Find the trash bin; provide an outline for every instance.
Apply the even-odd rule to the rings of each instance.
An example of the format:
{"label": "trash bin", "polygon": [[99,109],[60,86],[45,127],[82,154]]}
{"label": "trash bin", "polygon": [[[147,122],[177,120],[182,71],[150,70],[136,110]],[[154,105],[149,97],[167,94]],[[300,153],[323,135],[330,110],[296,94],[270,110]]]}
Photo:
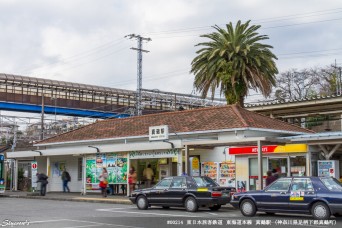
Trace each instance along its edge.
{"label": "trash bin", "polygon": [[41,188],[41,182],[37,182],[37,186],[35,190],[40,193],[38,194],[40,194]]}

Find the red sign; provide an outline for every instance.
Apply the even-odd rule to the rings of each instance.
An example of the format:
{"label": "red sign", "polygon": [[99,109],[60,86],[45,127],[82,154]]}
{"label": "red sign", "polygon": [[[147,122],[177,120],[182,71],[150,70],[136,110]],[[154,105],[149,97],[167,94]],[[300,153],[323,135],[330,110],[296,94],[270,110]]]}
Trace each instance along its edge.
{"label": "red sign", "polygon": [[[230,155],[243,154],[257,154],[258,152],[258,147],[256,146],[251,146],[247,147],[230,147],[228,150],[228,151]],[[273,145],[269,146],[262,146],[262,153],[272,153],[274,152],[277,145]]]}
{"label": "red sign", "polygon": [[32,169],[37,169],[37,164],[35,163],[32,164]]}

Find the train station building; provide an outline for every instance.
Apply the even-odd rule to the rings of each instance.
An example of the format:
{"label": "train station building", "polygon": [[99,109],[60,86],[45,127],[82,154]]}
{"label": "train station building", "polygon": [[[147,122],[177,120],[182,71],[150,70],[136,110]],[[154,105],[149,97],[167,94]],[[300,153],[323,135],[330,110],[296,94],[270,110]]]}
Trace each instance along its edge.
{"label": "train station building", "polygon": [[283,176],[308,175],[313,175],[312,167],[316,161],[313,155],[319,152],[318,146],[312,146],[308,145],[306,136],[314,134],[312,131],[249,111],[237,105],[224,106],[153,114],[127,118],[103,120],[41,141],[36,144],[37,149],[33,151],[7,152],[7,158],[15,159],[16,167],[22,162],[37,163],[37,172],[47,173],[49,177],[48,191],[62,191],[61,171],[66,168],[71,175],[71,181],[69,185],[71,191],[86,193],[98,190],[98,177],[103,167],[107,168],[109,175],[109,184],[117,185],[127,185],[127,174],[130,167],[134,167],[137,172],[138,180],[137,187],[142,188],[144,184],[143,170],[150,164],[154,172],[154,183],[166,176],[186,175],[208,175],[222,185],[235,186],[241,190],[259,189],[263,187],[263,178],[268,169],[276,169]]}

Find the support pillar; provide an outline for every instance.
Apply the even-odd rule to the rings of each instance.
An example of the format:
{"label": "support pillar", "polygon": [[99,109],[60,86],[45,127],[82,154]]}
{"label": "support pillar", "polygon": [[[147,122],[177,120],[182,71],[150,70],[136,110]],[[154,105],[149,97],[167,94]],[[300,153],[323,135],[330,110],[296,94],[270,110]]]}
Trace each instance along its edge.
{"label": "support pillar", "polygon": [[258,179],[260,183],[259,186],[260,186],[258,190],[262,190],[263,188],[263,165],[262,148],[262,144],[260,140],[258,142],[257,140],[258,154]]}
{"label": "support pillar", "polygon": [[189,149],[188,145],[185,145],[185,172],[188,176],[189,174],[188,168],[189,166]]}
{"label": "support pillar", "polygon": [[[47,168],[46,173],[46,174],[49,178],[50,174],[50,157],[47,157],[46,170]],[[46,189],[47,191],[48,193],[48,188]]]}
{"label": "support pillar", "polygon": [[182,156],[183,158],[182,153],[183,155],[182,150],[179,150],[178,152],[177,167],[177,175],[180,176],[182,175],[182,168],[183,170],[182,163],[183,163],[182,160]]}
{"label": "support pillar", "polygon": [[82,188],[81,195],[86,195],[86,157],[87,156],[83,155],[82,160]]}

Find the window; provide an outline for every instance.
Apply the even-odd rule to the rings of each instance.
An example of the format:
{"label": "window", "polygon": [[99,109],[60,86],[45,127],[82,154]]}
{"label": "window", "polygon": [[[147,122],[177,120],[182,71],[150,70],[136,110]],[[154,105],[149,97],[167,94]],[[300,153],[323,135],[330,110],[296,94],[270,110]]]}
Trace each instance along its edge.
{"label": "window", "polygon": [[314,191],[312,183],[310,179],[308,178],[294,178],[293,182],[292,183],[291,191]]}
{"label": "window", "polygon": [[291,181],[293,179],[287,178],[283,178],[278,180],[277,179],[274,183],[273,182],[267,190],[268,191],[272,191],[281,192],[279,191],[285,192],[283,191],[287,192],[289,189],[289,185],[290,187]]}
{"label": "window", "polygon": [[208,177],[193,177],[193,178],[195,181],[198,187],[204,187],[219,186],[215,181]]}
{"label": "window", "polygon": [[169,187],[171,183],[172,179],[168,178],[166,178],[162,180],[154,187],[157,189],[164,189],[169,188]]}
{"label": "window", "polygon": [[171,184],[170,188],[178,188],[183,189],[187,187],[185,178],[183,177],[177,177],[175,178],[174,178]]}
{"label": "window", "polygon": [[321,180],[326,187],[331,191],[337,191],[341,192],[342,191],[342,187],[341,185],[336,179],[332,178],[321,178]]}
{"label": "window", "polygon": [[78,180],[82,180],[83,168],[82,170],[83,160],[82,158],[78,158]]}

